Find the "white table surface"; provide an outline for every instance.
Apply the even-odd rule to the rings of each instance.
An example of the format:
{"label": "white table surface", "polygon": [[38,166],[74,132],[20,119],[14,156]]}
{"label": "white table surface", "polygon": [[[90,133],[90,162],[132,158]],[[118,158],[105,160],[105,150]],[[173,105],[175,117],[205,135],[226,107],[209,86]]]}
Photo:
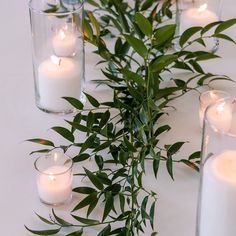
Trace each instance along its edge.
{"label": "white table surface", "polygon": [[[6,236],[23,236],[30,235],[24,228],[24,224],[36,229],[42,226],[34,215],[34,211],[47,216],[51,209],[39,203],[35,182],[35,172],[33,166],[34,158],[29,157],[28,153],[39,147],[22,141],[29,138],[42,137],[52,139],[58,143],[63,143],[49,128],[53,126],[64,124],[62,116],[49,115],[36,108],[34,100],[34,89],[32,72],[30,30],[27,1],[12,0],[10,1],[1,1],[0,28],[0,108],[1,112],[0,121],[0,145],[1,149],[0,160],[0,234]],[[157,181],[150,175],[145,178],[146,185],[158,192],[158,200],[155,223],[160,236],[195,236],[195,221],[199,174],[181,165],[176,165],[174,171],[175,179],[174,183],[169,177],[164,166],[160,170]],[[198,119],[198,94],[191,93],[176,101],[175,106],[179,109],[171,113],[167,121],[174,128],[162,142],[173,142],[177,140],[191,141],[179,155],[189,154],[200,149],[201,135]],[[215,73],[227,74],[236,80],[236,47],[228,43],[221,43],[219,53],[224,59],[205,64],[206,68]],[[101,78],[100,73],[94,66],[98,58],[91,53],[91,49],[87,46],[86,63],[86,70],[87,90],[92,92],[101,100],[110,92],[101,88],[94,90],[88,80]],[[235,0],[224,0],[223,19],[236,17],[235,9],[236,5]],[[236,86],[225,82],[216,83],[214,88],[225,89],[235,95]],[[227,32],[236,38],[236,26]],[[59,214],[66,214],[62,208]],[[148,231],[145,235],[150,235]]]}

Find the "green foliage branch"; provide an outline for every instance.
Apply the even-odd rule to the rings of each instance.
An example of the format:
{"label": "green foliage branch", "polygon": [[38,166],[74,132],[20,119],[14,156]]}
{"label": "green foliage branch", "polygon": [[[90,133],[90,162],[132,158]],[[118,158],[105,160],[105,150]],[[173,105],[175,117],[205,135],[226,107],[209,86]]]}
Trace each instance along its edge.
{"label": "green foliage branch", "polygon": [[[76,99],[69,97],[64,98],[78,110],[72,121],[66,120],[68,127],[52,127],[54,131],[68,141],[68,145],[55,145],[52,141],[40,138],[28,140],[48,147],[31,153],[46,153],[58,148],[66,152],[72,149],[77,151],[72,161],[80,164],[90,159],[96,163],[97,168],[93,171],[85,168],[83,172],[74,174],[85,177],[90,183],[86,186],[73,188],[74,192],[85,197],[75,205],[71,212],[71,222],[66,221],[58,216],[53,209],[49,219],[37,215],[39,219],[53,228],[49,230],[33,230],[26,227],[31,233],[38,235],[56,235],[65,229],[70,232],[65,236],[82,236],[87,227],[94,227],[101,226],[101,231],[96,235],[101,236],[111,235],[132,236],[144,232],[149,223],[153,230],[152,236],[158,235],[154,230],[154,220],[157,196],[155,192],[147,190],[143,184],[143,178],[146,172],[147,161],[152,163],[153,171],[156,178],[161,162],[165,163],[169,174],[173,179],[173,163],[183,163],[198,171],[199,157],[200,153],[196,152],[185,158],[176,161],[174,157],[186,142],[179,141],[169,144],[161,145],[160,141],[163,134],[172,128],[167,124],[163,123],[164,118],[168,113],[171,102],[187,93],[213,81],[221,79],[230,80],[227,76],[213,74],[205,71],[201,66],[202,61],[218,58],[219,56],[206,50],[193,52],[187,49],[194,44],[199,44],[205,47],[207,38],[219,38],[235,43],[235,41],[223,32],[236,23],[236,19],[220,22],[215,22],[203,27],[194,27],[187,30],[180,36],[176,36],[176,25],[167,21],[172,18],[174,10],[171,1],[149,0],[142,1],[136,0],[128,2],[124,0],[102,0],[98,1],[88,0],[89,4],[93,5],[95,11],[85,11],[84,37],[87,42],[93,44],[96,49],[95,53],[103,59],[98,63],[106,63],[106,67],[102,72],[106,80],[100,81],[112,89],[113,97],[110,101],[100,102],[94,97],[86,93],[87,100],[93,108],[89,109]],[[103,209],[101,219],[93,219],[91,216],[96,208]],[[176,69],[188,72],[187,79],[177,78]],[[106,44],[107,37],[114,41],[114,48],[109,49]],[[179,52],[170,50],[177,39],[180,48]],[[173,84],[168,87],[163,86],[167,75]],[[60,7],[50,6],[47,12],[57,11]],[[83,132],[86,137],[83,142],[78,142],[78,138]],[[81,216],[81,210],[87,208],[86,217]]]}

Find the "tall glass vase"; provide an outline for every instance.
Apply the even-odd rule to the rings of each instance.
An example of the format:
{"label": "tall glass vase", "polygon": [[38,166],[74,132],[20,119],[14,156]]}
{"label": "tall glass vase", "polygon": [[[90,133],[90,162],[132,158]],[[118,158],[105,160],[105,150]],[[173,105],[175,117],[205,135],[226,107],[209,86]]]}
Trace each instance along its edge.
{"label": "tall glass vase", "polygon": [[36,105],[43,111],[51,113],[60,113],[64,114],[73,112],[74,111],[71,105],[61,97],[74,97],[84,102],[83,88],[84,86],[84,53],[83,30],[83,0],[30,0],[29,4],[31,25],[33,52],[33,62],[35,89]]}
{"label": "tall glass vase", "polygon": [[[182,35],[184,31],[192,27],[201,26],[199,27],[204,27],[210,23],[220,21],[221,17],[222,0],[176,0],[176,22],[177,26],[176,35],[178,36]],[[205,46],[203,46],[201,40],[197,40],[202,34],[194,34],[194,36],[190,38],[191,41],[195,40],[197,41],[191,44],[192,45],[187,46],[187,50],[193,51],[200,50],[207,50],[213,52],[217,50],[219,45],[219,40],[215,38],[207,38],[214,33],[213,29],[208,31],[209,32],[204,33],[203,37],[204,37]],[[176,42],[176,50],[180,50],[178,39]]]}
{"label": "tall glass vase", "polygon": [[236,216],[236,134],[233,121],[235,117],[235,100],[228,98],[220,100],[208,107],[205,114],[202,149],[201,172],[201,179],[199,196],[198,209],[197,231],[196,236],[236,236],[236,226],[235,222]]}

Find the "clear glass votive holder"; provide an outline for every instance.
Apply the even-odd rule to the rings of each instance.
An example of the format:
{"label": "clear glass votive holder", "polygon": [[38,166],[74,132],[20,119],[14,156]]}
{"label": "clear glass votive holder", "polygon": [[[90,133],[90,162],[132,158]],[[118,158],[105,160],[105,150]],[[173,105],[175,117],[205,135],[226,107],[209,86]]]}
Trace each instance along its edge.
{"label": "clear glass votive holder", "polygon": [[[176,3],[176,22],[177,26],[176,35],[179,36],[186,30],[192,27],[198,26],[203,27],[213,22],[221,21],[222,0],[177,0]],[[203,35],[204,39],[206,45],[204,47],[200,42],[196,42],[191,45],[187,46],[186,50],[192,51],[203,50],[214,52],[218,49],[219,44],[219,40],[215,38],[206,38],[214,33],[213,29],[208,31]],[[189,39],[192,41],[200,37],[201,36],[200,32]],[[181,49],[177,40],[175,46],[177,51]]]}
{"label": "clear glass votive holder", "polygon": [[72,183],[73,175],[72,171],[73,163],[72,159],[67,156],[63,153],[56,152],[52,152],[44,156],[39,157],[35,162],[34,165],[37,172],[37,187],[40,200],[44,203],[50,205],[60,205],[70,201],[72,197]]}
{"label": "clear glass votive holder", "polygon": [[36,105],[42,110],[49,113],[67,114],[75,111],[75,109],[61,97],[74,97],[85,103],[85,97],[83,93],[84,85],[84,59],[83,20],[84,9],[83,11],[84,0],[30,0],[29,4],[32,39],[33,69],[34,73],[35,91]]}
{"label": "clear glass votive holder", "polygon": [[202,144],[201,173],[201,178],[199,195],[198,206],[197,225],[196,236],[224,236],[236,236],[236,226],[235,222],[236,214],[236,137],[235,126],[233,121],[235,118],[235,100],[231,98],[220,100],[208,107],[205,114]]}
{"label": "clear glass votive holder", "polygon": [[204,92],[200,95],[199,100],[199,116],[200,126],[202,129],[203,125],[204,114],[207,107],[212,104],[218,100],[226,98],[229,98],[230,96],[227,92],[219,90],[211,90]]}

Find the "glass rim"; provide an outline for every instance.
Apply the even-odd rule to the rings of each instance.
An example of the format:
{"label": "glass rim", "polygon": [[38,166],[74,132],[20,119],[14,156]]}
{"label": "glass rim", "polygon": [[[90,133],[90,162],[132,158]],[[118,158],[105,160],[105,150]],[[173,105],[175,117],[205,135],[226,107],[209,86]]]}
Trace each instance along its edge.
{"label": "glass rim", "polygon": [[78,7],[76,9],[69,11],[71,10],[64,12],[52,12],[48,13],[43,11],[44,10],[40,10],[32,6],[33,1],[36,1],[34,0],[29,0],[28,2],[28,6],[31,11],[42,15],[51,16],[66,16],[66,15],[75,13],[79,11],[83,8],[85,0],[82,0]]}
{"label": "glass rim", "polygon": [[221,90],[213,89],[215,90],[208,90],[204,92],[201,93],[199,97],[199,100],[200,104],[205,104],[207,103],[202,100],[204,95],[206,95],[206,94],[214,91],[225,95],[227,96],[225,98],[221,98],[217,99],[216,103],[218,100],[225,99],[230,99],[231,96],[230,95],[228,92]]}
{"label": "glass rim", "polygon": [[208,118],[207,114],[209,111],[211,109],[218,104],[220,104],[225,101],[229,101],[231,105],[235,104],[236,102],[236,98],[232,97],[227,97],[229,98],[223,98],[218,100],[212,104],[211,104],[208,106],[207,107],[204,114],[204,130],[205,130],[206,123],[205,125],[206,121],[207,123],[212,130],[213,128],[213,131],[215,131],[221,134],[226,135],[233,138],[236,138],[236,133],[228,132],[221,131],[218,129],[213,125],[211,123]]}
{"label": "glass rim", "polygon": [[[48,154],[41,156],[37,158],[34,162],[34,166],[36,170],[37,171],[42,174],[45,175],[50,176],[53,174],[50,174],[39,169],[37,165],[38,161],[43,158],[45,158],[45,157],[50,155],[51,154]],[[70,164],[66,170],[59,173],[56,173],[55,175],[55,173],[52,175],[57,176],[62,175],[66,173],[72,169],[73,165],[74,164],[72,159],[67,155],[63,153],[64,156],[66,156],[67,160],[65,161],[70,160],[71,163]]]}

